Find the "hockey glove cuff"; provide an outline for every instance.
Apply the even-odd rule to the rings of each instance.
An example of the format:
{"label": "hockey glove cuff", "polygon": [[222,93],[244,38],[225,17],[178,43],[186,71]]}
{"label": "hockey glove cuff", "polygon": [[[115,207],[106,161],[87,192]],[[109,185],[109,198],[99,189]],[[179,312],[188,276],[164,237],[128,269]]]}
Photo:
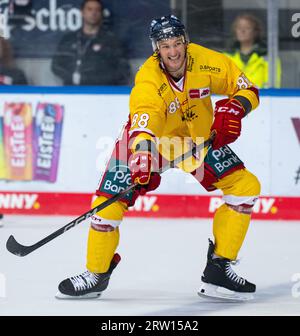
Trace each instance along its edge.
{"label": "hockey glove cuff", "polygon": [[213,149],[217,149],[233,142],[240,136],[241,132],[241,119],[245,116],[245,112],[243,107],[240,102],[234,99],[222,99],[217,102],[215,107],[214,116],[214,121],[211,127],[211,131],[216,130],[216,135],[213,141],[212,146]]}

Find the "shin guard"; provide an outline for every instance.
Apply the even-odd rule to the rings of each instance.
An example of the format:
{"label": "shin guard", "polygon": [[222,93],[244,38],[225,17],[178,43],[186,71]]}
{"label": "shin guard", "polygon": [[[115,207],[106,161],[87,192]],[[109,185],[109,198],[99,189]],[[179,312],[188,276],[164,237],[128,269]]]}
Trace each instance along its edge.
{"label": "shin guard", "polygon": [[215,248],[215,254],[222,257],[232,260],[236,259],[243,242],[249,226],[251,215],[239,212],[233,209],[226,204],[224,204],[216,211],[213,224],[213,235],[214,233],[216,247]]}
{"label": "shin guard", "polygon": [[[87,268],[90,272],[97,273],[105,273],[108,269],[115,252],[119,243],[119,229],[118,227],[122,220],[127,207],[123,202],[115,202],[99,212],[91,218],[91,226],[89,232],[87,251]],[[93,202],[93,207],[104,202],[107,198],[100,196]]]}
{"label": "shin guard", "polygon": [[90,272],[97,273],[105,273],[108,269],[110,265],[112,259],[119,242],[119,230],[118,228],[112,231],[108,232],[97,231],[91,227],[89,231],[87,254],[87,268]]}

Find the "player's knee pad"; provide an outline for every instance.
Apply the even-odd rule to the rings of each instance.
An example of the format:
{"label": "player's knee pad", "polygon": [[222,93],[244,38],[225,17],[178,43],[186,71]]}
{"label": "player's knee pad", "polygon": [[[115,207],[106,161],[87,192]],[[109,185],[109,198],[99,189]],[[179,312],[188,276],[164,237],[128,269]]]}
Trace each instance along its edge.
{"label": "player's knee pad", "polygon": [[[113,203],[105,208],[101,210],[91,217],[91,226],[94,230],[98,231],[107,232],[113,231],[119,226],[122,221],[124,214],[127,209],[126,205],[123,203],[118,201]],[[107,200],[107,198],[103,196],[98,196],[94,201],[92,205],[93,208],[101,204]]]}
{"label": "player's knee pad", "polygon": [[253,209],[253,205],[246,204],[234,205],[233,205],[226,203],[227,206],[232,209],[239,213],[245,214],[249,214],[249,215],[251,214]]}
{"label": "player's knee pad", "polygon": [[223,199],[228,206],[234,210],[241,213],[247,214],[251,214],[253,207],[259,196],[261,187],[259,181],[256,176],[251,173],[247,169],[236,172],[236,173],[232,182],[232,186],[226,191],[230,193],[224,195]]}
{"label": "player's knee pad", "polygon": [[101,217],[96,214],[91,217],[91,221],[90,224],[93,229],[97,231],[108,232],[113,231],[120,225],[121,221],[122,220],[112,220]]}
{"label": "player's knee pad", "polygon": [[254,206],[255,204],[258,199],[259,195],[253,196],[241,196],[229,195],[225,195],[224,194],[223,199],[224,200],[226,205],[232,209],[240,213],[249,214],[251,214]]}
{"label": "player's knee pad", "polygon": [[259,196],[240,196],[228,195],[224,195],[223,198],[225,202],[226,205],[230,208],[240,213],[247,214],[251,214],[254,206]]}

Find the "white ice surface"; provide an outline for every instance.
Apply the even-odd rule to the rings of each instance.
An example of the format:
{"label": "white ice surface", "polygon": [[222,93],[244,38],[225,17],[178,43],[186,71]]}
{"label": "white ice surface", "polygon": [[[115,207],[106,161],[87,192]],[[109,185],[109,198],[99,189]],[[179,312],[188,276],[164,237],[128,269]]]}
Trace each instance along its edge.
{"label": "white ice surface", "polygon": [[187,316],[210,315],[300,315],[300,222],[292,221],[288,222],[252,221],[243,247],[239,256],[241,260],[239,265],[235,267],[236,272],[257,284],[257,291],[255,300],[245,303],[217,302],[201,298],[197,295],[201,274],[205,265],[208,242],[208,237],[212,237],[212,227],[211,220],[189,219],[168,220],[150,219],[125,219],[121,227],[121,239],[118,251],[123,258],[112,276],[109,286],[100,299],[79,301],[54,299],[58,283],[66,277],[80,273],[85,270],[86,244],[88,229],[88,222],[82,223],[26,257],[18,257],[11,254],[6,250],[5,244],[9,235],[13,234],[20,243],[31,245],[67,223],[74,218],[69,217],[5,216],[4,225],[0,230],[0,315],[69,315],[126,316],[145,315]]}

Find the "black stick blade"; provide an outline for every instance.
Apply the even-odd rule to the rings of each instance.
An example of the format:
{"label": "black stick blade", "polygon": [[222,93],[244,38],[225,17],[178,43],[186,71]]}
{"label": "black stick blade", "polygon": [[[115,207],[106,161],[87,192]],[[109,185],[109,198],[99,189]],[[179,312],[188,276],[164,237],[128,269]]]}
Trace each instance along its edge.
{"label": "black stick blade", "polygon": [[16,241],[16,239],[11,235],[8,239],[6,245],[7,250],[13,254],[17,256],[26,256],[29,252],[30,254],[31,250],[30,246],[26,246],[22,245]]}

